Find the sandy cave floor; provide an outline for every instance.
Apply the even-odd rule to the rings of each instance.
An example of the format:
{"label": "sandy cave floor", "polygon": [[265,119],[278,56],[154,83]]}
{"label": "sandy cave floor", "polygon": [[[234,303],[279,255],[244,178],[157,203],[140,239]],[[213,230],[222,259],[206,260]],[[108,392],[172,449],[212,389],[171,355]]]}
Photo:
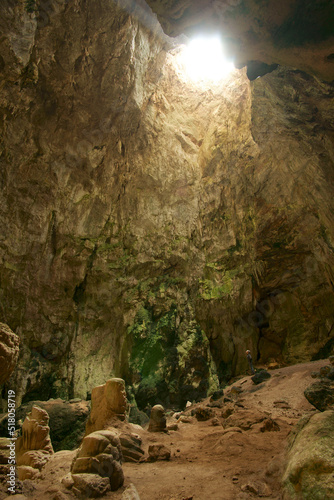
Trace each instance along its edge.
{"label": "sandy cave floor", "polygon": [[[223,409],[213,408],[216,418],[214,426],[212,419],[199,423],[195,417],[191,417],[191,423],[178,423],[178,430],[167,433],[150,433],[138,426],[130,425],[132,431],[140,435],[143,440],[143,448],[146,452],[150,443],[163,443],[171,449],[171,461],[164,461],[123,464],[125,479],[124,487],[103,497],[109,500],[119,500],[126,486],[132,483],[136,486],[141,500],[240,500],[261,497],[273,500],[282,499],[280,480],[284,458],[286,439],[295,423],[304,415],[316,411],[303,396],[304,389],[314,381],[310,373],[329,363],[327,359],[278,369],[271,371],[271,378],[259,386],[254,386],[250,376],[243,377],[224,389],[224,396],[231,397],[236,405],[229,428],[226,421],[221,415]],[[75,451],[60,451],[53,456],[43,470],[43,478],[36,481],[25,480],[24,491],[26,497],[35,500],[63,500],[77,497],[63,486],[61,482],[62,477],[69,472]],[[262,423],[257,421],[264,415],[273,419],[279,425],[280,431],[261,432]],[[228,395],[232,388],[236,386],[241,387],[242,391],[239,395]],[[243,430],[238,426],[248,420],[252,424],[248,430]],[[209,402],[209,398],[184,412],[189,415],[193,407],[202,406]],[[171,417],[167,424],[177,421]],[[0,499],[8,497],[0,492]]]}

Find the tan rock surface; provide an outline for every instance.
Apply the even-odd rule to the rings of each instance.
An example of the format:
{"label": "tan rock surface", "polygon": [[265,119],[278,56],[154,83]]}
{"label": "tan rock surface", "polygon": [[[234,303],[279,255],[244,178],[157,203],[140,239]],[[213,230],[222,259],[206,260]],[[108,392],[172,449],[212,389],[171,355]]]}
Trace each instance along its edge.
{"label": "tan rock surface", "polygon": [[112,424],[117,419],[123,421],[125,420],[126,412],[128,406],[125,389],[125,384],[124,380],[118,378],[114,378],[109,380],[103,385],[93,388],[91,396],[91,412],[86,425],[86,435],[96,431],[104,429]]}
{"label": "tan rock surface", "polygon": [[[23,396],[43,399],[79,397],[85,399],[92,388],[115,376],[125,377],[142,409],[167,400],[178,408],[188,400],[198,400],[223,381],[246,370],[245,348],[264,364],[272,357],[282,365],[329,355],[334,335],[333,260],[333,88],[319,79],[282,67],[250,83],[244,70],[236,70],[222,84],[198,86],[188,81],[177,62],[179,50],[174,40],[168,40],[144,7],[134,3],[125,10],[116,2],[60,2],[37,22],[35,13],[27,14],[24,2],[3,1],[0,6],[1,38],[0,42],[1,96],[1,191],[0,222],[3,232],[0,254],[1,302],[5,319],[15,329],[20,327],[21,357],[11,380],[19,403]],[[333,64],[309,46],[317,64]],[[303,60],[299,52],[290,60],[293,66]]]}
{"label": "tan rock surface", "polygon": [[8,380],[16,365],[19,353],[19,345],[20,343],[19,338],[5,323],[0,323],[0,364],[1,368],[0,373],[0,385]]}

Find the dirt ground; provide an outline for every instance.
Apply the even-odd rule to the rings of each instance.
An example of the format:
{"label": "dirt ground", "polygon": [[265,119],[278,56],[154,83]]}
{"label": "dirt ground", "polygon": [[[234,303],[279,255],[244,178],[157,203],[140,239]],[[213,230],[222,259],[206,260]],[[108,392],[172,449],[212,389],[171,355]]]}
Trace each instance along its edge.
{"label": "dirt ground", "polygon": [[[135,484],[141,500],[240,500],[261,497],[271,500],[278,500],[282,498],[281,479],[287,437],[295,423],[304,415],[316,411],[304,397],[303,392],[314,381],[311,376],[311,371],[316,371],[328,363],[327,359],[273,370],[270,379],[258,386],[254,385],[249,376],[242,377],[224,389],[224,397],[229,398],[231,402],[218,401],[222,408],[212,407],[213,417],[205,421],[199,421],[190,413],[197,407],[203,407],[210,402],[209,398],[186,409],[189,422],[178,422],[178,430],[165,433],[150,433],[138,426],[130,425],[132,431],[143,439],[143,448],[147,452],[149,444],[160,443],[171,449],[171,460],[163,461],[123,464],[125,483],[123,488],[104,497],[109,500],[120,500],[123,491],[131,483]],[[62,477],[69,472],[75,451],[62,451],[56,453],[44,468],[42,479],[33,481],[25,480],[23,492],[27,498],[37,500],[61,500],[77,498],[61,484]],[[229,407],[235,409],[229,418],[224,418],[221,413]],[[176,423],[176,418],[169,416],[167,424]]]}

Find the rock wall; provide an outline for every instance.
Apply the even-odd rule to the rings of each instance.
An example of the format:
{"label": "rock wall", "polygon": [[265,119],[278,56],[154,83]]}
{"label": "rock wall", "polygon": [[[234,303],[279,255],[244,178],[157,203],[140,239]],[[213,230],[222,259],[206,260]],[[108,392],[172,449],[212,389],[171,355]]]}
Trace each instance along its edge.
{"label": "rock wall", "polygon": [[[1,317],[20,337],[20,359],[10,383],[17,390],[19,400],[83,397],[94,387],[114,376],[124,378],[141,407],[157,403],[184,404],[189,398],[198,399],[227,378],[246,369],[245,348],[252,349],[253,358],[265,362],[272,357],[287,363],[302,361],[330,351],[334,342],[333,252],[333,86],[298,71],[281,68],[250,84],[245,70],[236,70],[229,79],[214,87],[193,85],[183,74],[178,63],[179,49],[175,41],[166,37],[145,4],[59,0],[28,13],[26,3],[5,1],[1,6],[2,37],[1,42],[1,202],[0,281]],[[27,34],[18,44],[19,32]]]}

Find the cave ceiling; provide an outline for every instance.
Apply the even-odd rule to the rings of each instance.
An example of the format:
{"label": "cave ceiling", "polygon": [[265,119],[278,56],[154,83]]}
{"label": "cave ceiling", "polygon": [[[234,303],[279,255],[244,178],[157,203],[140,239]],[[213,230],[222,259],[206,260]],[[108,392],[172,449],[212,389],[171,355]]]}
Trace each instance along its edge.
{"label": "cave ceiling", "polygon": [[205,32],[221,34],[229,53],[234,58],[236,67],[250,66],[260,76],[266,65],[278,64],[295,68],[312,74],[329,82],[334,81],[334,2],[330,0],[306,1],[302,0],[225,0],[146,0],[156,14],[165,32],[171,36],[183,35],[192,36]]}

